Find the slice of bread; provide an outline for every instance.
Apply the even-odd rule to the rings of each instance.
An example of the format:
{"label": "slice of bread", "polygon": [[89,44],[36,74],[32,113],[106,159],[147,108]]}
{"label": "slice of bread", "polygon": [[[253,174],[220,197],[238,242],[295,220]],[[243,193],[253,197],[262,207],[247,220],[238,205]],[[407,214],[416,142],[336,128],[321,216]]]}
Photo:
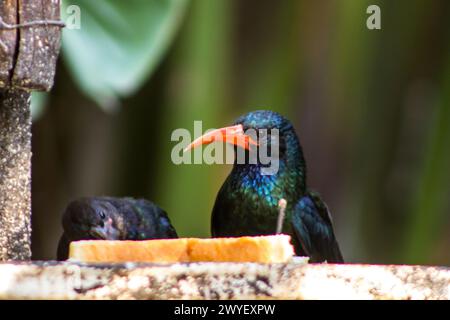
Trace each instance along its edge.
{"label": "slice of bread", "polygon": [[272,263],[280,263],[288,261],[294,254],[294,250],[290,242],[290,237],[286,235],[279,235],[275,236],[244,237],[234,238],[194,239],[189,239],[189,257],[191,262],[209,261],[224,262],[249,262]]}
{"label": "slice of bread", "polygon": [[192,238],[135,241],[117,241],[97,240],[77,241],[71,243],[69,256],[70,260],[86,262],[146,262],[165,263],[188,262],[248,262],[271,263],[280,263],[289,261],[295,253],[290,241],[290,237],[286,235],[274,235],[270,236],[202,239]]}
{"label": "slice of bread", "polygon": [[164,263],[189,262],[188,249],[188,239],[164,239],[162,240],[128,241],[96,240],[87,240],[71,242],[69,252],[69,259],[84,262],[159,262]]}

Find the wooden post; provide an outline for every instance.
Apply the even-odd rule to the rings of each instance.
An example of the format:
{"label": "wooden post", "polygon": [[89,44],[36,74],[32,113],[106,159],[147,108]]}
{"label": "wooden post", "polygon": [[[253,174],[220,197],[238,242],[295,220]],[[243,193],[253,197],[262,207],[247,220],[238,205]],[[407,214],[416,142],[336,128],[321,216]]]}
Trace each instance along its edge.
{"label": "wooden post", "polygon": [[31,129],[30,106],[30,90],[48,91],[52,87],[56,64],[60,46],[60,29],[62,24],[59,20],[60,0],[3,0],[0,4],[0,261],[9,260],[26,260],[31,258],[30,242],[31,236]]}
{"label": "wooden post", "polygon": [[31,203],[30,194],[31,136],[31,126],[29,106],[30,94],[22,90],[7,89],[0,91],[0,260],[22,260],[29,259],[31,255],[30,246],[30,235],[31,231],[30,222]]}

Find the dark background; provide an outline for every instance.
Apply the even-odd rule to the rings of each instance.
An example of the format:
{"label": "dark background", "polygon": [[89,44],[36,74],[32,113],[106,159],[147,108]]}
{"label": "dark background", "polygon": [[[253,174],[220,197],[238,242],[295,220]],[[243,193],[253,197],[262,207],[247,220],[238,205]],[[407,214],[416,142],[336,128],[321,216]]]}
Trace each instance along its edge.
{"label": "dark background", "polygon": [[[336,234],[345,258],[350,262],[377,263],[450,264],[450,47],[450,1],[344,1],[194,0],[188,3],[172,42],[159,62],[136,92],[122,96],[117,111],[107,111],[82,91],[72,70],[78,66],[68,64],[65,51],[60,60],[54,89],[47,98],[44,111],[33,122],[33,259],[53,259],[61,232],[60,217],[69,200],[85,195],[135,196],[151,199],[166,209],[180,236],[209,237],[209,219],[215,196],[230,169],[228,165],[173,165],[169,152],[176,143],[170,141],[171,132],[177,128],[186,128],[193,132],[193,120],[203,120],[203,130],[229,125],[237,116],[255,109],[271,109],[282,113],[294,123],[303,146],[308,167],[308,185],[322,194],[333,214]],[[366,7],[377,3],[381,9],[381,30],[368,30]],[[139,1],[128,2],[129,10],[139,9]],[[91,55],[93,46],[83,46],[78,49]],[[146,30],[134,30],[141,38],[146,36]],[[89,32],[83,27],[75,32]]]}

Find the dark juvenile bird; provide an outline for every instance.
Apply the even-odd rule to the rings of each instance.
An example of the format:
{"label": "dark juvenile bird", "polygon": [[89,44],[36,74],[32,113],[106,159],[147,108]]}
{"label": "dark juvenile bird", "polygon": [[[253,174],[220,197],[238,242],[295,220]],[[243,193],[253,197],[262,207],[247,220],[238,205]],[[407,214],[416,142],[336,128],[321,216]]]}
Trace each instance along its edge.
{"label": "dark juvenile bird", "polygon": [[68,258],[69,245],[71,241],[95,239],[102,240],[138,240],[172,238],[178,238],[177,234],[168,217],[166,212],[148,200],[142,199],[125,198],[103,197],[85,197],[71,202],[63,213],[62,222],[64,232],[60,239],[57,252],[57,260],[64,260]]}
{"label": "dark juvenile bird", "polygon": [[[244,164],[235,156],[233,169],[222,186],[217,196],[212,214],[211,232],[214,237],[249,236],[275,234],[280,200],[286,199],[284,233],[291,235],[296,254],[310,257],[312,262],[322,262],[339,263],[344,261],[334,234],[331,217],[327,207],[318,194],[306,188],[306,168],[302,150],[296,133],[290,121],[274,111],[255,111],[242,116],[231,126],[211,131],[191,143],[186,150],[215,141],[223,141],[235,145],[235,152],[244,151],[245,159]],[[269,151],[269,155],[278,153],[278,170],[268,174],[261,169],[269,169],[270,163],[262,158],[259,151],[264,147]]]}

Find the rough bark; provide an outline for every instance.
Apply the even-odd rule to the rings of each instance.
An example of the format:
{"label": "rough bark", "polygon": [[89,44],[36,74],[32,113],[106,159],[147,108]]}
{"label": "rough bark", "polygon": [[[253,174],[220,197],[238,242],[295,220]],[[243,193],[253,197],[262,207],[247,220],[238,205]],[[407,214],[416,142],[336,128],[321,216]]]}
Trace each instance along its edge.
{"label": "rough bark", "polygon": [[31,165],[31,121],[29,107],[30,94],[23,90],[0,90],[0,261],[9,260],[25,260],[31,258],[30,242],[31,230],[30,223],[31,201],[31,179],[30,175]]}
{"label": "rough bark", "polygon": [[[34,27],[20,28],[20,37],[17,60],[14,70],[12,81],[12,86],[28,89],[46,91],[50,90],[53,85],[57,59],[60,48],[60,26],[39,24]],[[18,0],[19,6],[19,23],[22,24],[39,21],[55,21],[60,19],[60,11],[59,0]]]}
{"label": "rough bark", "polygon": [[[3,88],[9,86],[12,72],[14,65],[15,54],[17,39],[17,29],[9,30],[0,30],[0,88]],[[16,24],[17,14],[17,5],[16,0],[2,0],[2,3],[0,3],[0,16],[5,23],[12,24]]]}
{"label": "rough bark", "polygon": [[268,265],[249,263],[204,263],[157,265],[134,264],[116,265],[90,265],[71,263],[42,262],[15,264],[0,264],[0,299],[450,299],[450,269],[442,267],[410,266],[305,264],[301,260],[293,263]]}

